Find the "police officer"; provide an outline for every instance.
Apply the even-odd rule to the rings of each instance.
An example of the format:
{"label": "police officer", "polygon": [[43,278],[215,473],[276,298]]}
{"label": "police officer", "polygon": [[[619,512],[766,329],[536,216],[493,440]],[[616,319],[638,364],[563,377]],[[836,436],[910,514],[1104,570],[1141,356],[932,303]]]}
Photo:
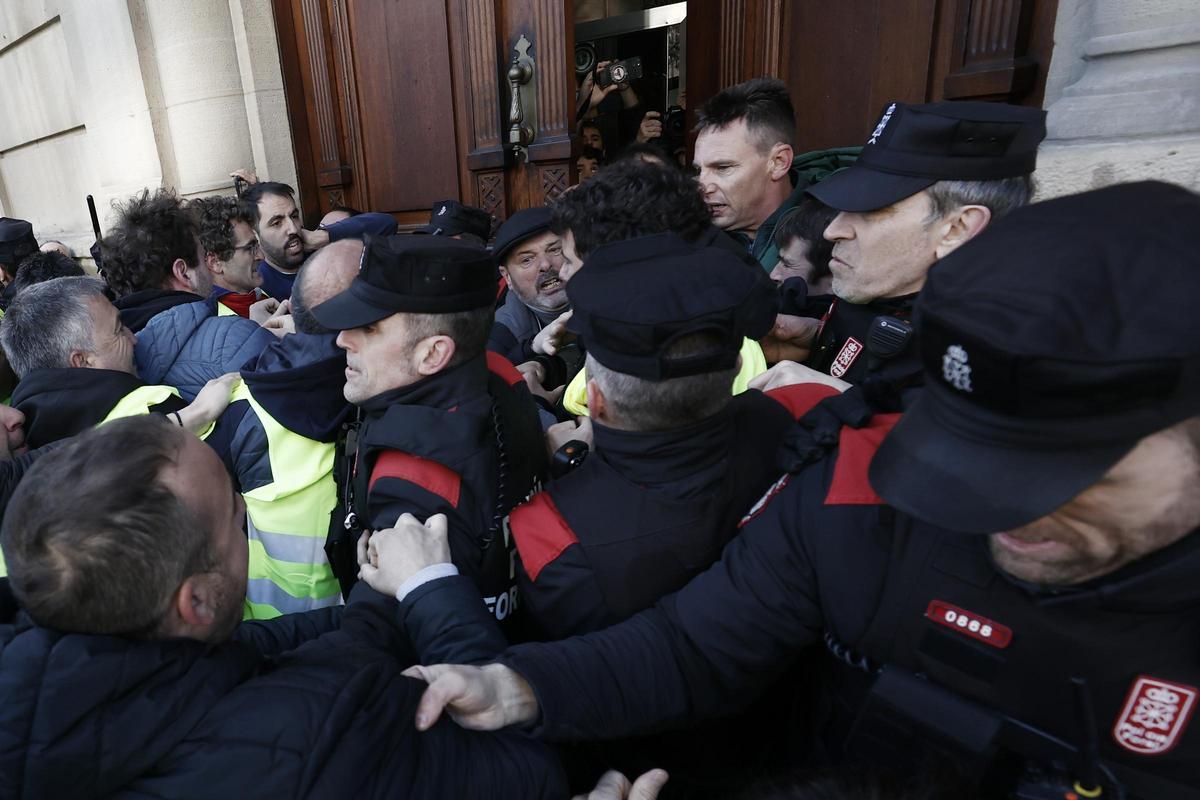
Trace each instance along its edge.
{"label": "police officer", "polygon": [[[1148,181],[1048,201],[1019,211],[945,259],[922,291],[915,315],[927,384],[911,410],[842,431],[835,450],[822,457],[820,442],[809,442],[802,465],[727,547],[719,563],[652,609],[608,630],[554,644],[511,647],[502,666],[425,668],[435,681],[417,718],[428,725],[448,699],[468,727],[504,706],[491,725],[539,719],[543,735],[584,740],[679,725],[737,707],[810,644],[826,644],[828,680],[815,670],[800,677],[824,698],[796,723],[812,729],[812,745],[796,757],[820,753],[837,763],[885,765],[909,771],[924,763],[957,768],[981,785],[964,796],[1190,798],[1200,784],[1200,733],[1193,712],[1200,697],[1200,585],[1200,414],[1200,323],[1192,300],[1200,287],[1200,262],[1191,243],[1200,197],[1178,187]],[[494,702],[467,702],[487,691]]]}
{"label": "police officer", "polygon": [[[32,230],[32,226],[28,221],[0,216],[0,279],[6,288],[13,283],[18,267],[24,258],[38,250],[38,244]],[[9,290],[0,295],[0,313],[11,302],[12,294]]]}
{"label": "police officer", "polygon": [[593,451],[580,465],[513,512],[512,529],[520,557],[524,606],[548,638],[556,639],[605,627],[628,617],[681,586],[716,559],[742,515],[780,474],[771,455],[795,419],[782,405],[757,392],[730,394],[743,337],[756,338],[771,327],[778,300],[770,286],[728,251],[695,246],[668,232],[598,247],[568,287],[574,313],[567,326],[588,345],[588,394],[594,438]]}
{"label": "police officer", "polygon": [[863,148],[861,156],[852,166],[808,188],[808,193],[840,213],[825,230],[825,238],[835,243],[830,264],[835,300],[824,318],[807,365],[851,384],[871,383],[867,391],[882,407],[899,411],[905,390],[920,384],[920,367],[911,329],[912,306],[931,266],[1011,210],[1029,201],[1038,144],[1045,137],[1044,110],[984,102],[947,102],[919,105],[889,103]]}
{"label": "police officer", "polygon": [[[498,620],[508,620],[517,602],[506,523],[509,510],[537,489],[545,473],[546,447],[535,407],[522,378],[512,364],[485,350],[498,283],[494,259],[480,246],[446,237],[368,237],[359,274],[347,290],[311,309],[319,324],[341,332],[336,343],[347,353],[345,399],[361,407],[364,416],[354,444],[347,446],[352,467],[343,469],[347,510],[344,539],[357,539],[358,525],[370,531],[391,527],[405,511],[423,519],[440,512],[448,517],[455,568],[473,579]],[[333,569],[345,585],[354,581],[355,566],[342,564],[333,556]]]}

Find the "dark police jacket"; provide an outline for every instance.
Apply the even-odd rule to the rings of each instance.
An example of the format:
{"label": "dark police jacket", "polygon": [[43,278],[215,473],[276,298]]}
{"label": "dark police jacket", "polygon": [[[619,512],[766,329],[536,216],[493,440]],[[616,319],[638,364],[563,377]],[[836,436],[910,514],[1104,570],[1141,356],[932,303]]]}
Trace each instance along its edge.
{"label": "dark police jacket", "polygon": [[498,620],[505,621],[518,605],[513,551],[506,519],[512,508],[539,489],[546,470],[546,447],[534,402],[519,372],[505,359],[490,353],[404,388],[379,395],[363,403],[364,419],[358,434],[352,481],[353,508],[362,525],[375,531],[392,526],[402,513],[410,513],[423,521],[437,513],[447,514],[452,558],[457,568],[474,582]]}
{"label": "dark police jacket", "polygon": [[917,294],[894,298],[884,299],[860,306],[834,298],[822,321],[813,350],[806,364],[814,369],[857,385],[863,385],[877,406],[894,412],[904,407],[900,400],[922,383],[922,373],[915,334],[910,334],[906,346],[892,358],[882,359],[872,353],[868,341],[871,325],[877,317],[884,316],[909,324]]}
{"label": "dark police jacket", "polygon": [[716,560],[743,513],[780,474],[772,456],[794,419],[784,406],[754,390],[736,396],[722,412],[697,424],[664,432],[625,432],[594,423],[595,450],[581,466],[554,482],[511,515],[511,527],[520,557],[518,572],[524,609],[549,640],[601,629],[633,615],[681,586]]}
{"label": "dark police jacket", "polygon": [[[1197,798],[1200,785],[1200,728],[1193,716],[1200,689],[1200,532],[1113,574],[1063,591],[1040,590],[1008,579],[991,564],[985,538],[940,529],[885,506],[866,481],[867,465],[897,415],[887,415],[858,430],[844,429],[837,450],[774,486],[715,565],[678,592],[619,626],[552,645],[530,644],[512,647],[502,659],[527,678],[539,697],[544,734],[559,739],[607,738],[675,727],[741,707],[811,645],[826,644],[833,677],[822,693],[828,701],[805,722],[833,762],[917,763],[909,746],[926,752],[942,748],[959,767],[983,764],[1003,740],[1005,750],[1063,752],[1044,743],[1047,734],[1076,749],[1094,740],[1102,762],[1136,798]],[[1082,707],[1090,703],[1095,726],[1081,731]],[[1071,679],[1085,680],[1086,691],[1074,690]],[[1021,737],[1020,724],[1042,733]],[[997,711],[1012,719],[1002,724],[993,721]]]}
{"label": "dark police jacket", "polygon": [[435,593],[454,587],[450,580],[437,587],[421,587],[401,606],[362,585],[347,605],[240,625],[236,641],[213,646],[185,638],[153,641],[57,632],[34,624],[24,615],[0,629],[0,797],[30,800],[72,797],[269,798],[409,797],[418,798],[559,798],[567,795],[557,761],[546,748],[519,734],[471,734],[446,719],[426,733],[417,733],[412,718],[425,684],[400,675],[404,665],[434,659],[477,661],[495,652],[503,640],[476,602],[483,623],[468,628],[434,615],[414,625],[425,597],[439,607]]}

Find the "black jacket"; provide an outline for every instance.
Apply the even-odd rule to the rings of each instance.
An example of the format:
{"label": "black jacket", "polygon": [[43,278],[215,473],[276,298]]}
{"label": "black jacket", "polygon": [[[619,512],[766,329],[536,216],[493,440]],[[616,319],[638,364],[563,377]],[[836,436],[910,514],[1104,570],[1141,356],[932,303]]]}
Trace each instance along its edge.
{"label": "black jacket", "polygon": [[[1136,798],[1196,798],[1200,780],[1200,727],[1187,716],[1200,698],[1200,582],[1200,531],[1133,565],[1080,587],[1051,593],[1008,579],[991,564],[985,538],[939,529],[883,505],[865,478],[870,458],[896,416],[877,417],[863,430],[844,429],[837,452],[802,469],[751,514],[718,563],[657,606],[605,631],[551,645],[531,644],[512,647],[503,660],[528,679],[541,703],[543,733],[559,739],[604,738],[675,727],[741,707],[811,647],[825,647],[826,678],[796,725],[812,731],[811,749],[797,752],[798,759],[820,752],[834,763],[916,764],[923,753],[950,751],[940,761],[978,769],[991,762],[988,720],[998,712],[1079,749],[1094,736],[1101,759]],[[1085,680],[1097,725],[1085,735],[1072,677]],[[1014,724],[1002,724],[1003,747],[1028,756],[1029,740],[1017,744]],[[809,684],[820,680],[818,671],[795,678]]]}
{"label": "black jacket", "polygon": [[[84,368],[54,368],[31,371],[23,377],[14,391],[11,404],[25,415],[26,442],[32,449],[75,435],[91,428],[103,421],[122,398],[146,384],[135,376],[120,371]],[[173,396],[151,408],[153,412],[168,413],[184,407],[187,403],[177,396]]]}
{"label": "black jacket", "polygon": [[239,626],[239,641],[213,646],[190,640],[138,641],[114,637],[58,633],[24,621],[0,629],[0,796],[14,798],[168,797],[175,798],[302,798],[369,797],[557,798],[566,796],[559,768],[549,750],[519,734],[473,734],[444,719],[428,733],[417,733],[412,718],[424,684],[399,673],[417,658],[476,661],[494,651],[501,639],[486,617],[474,628],[410,625],[411,645],[399,618],[454,585],[449,580],[440,587],[424,587],[402,607],[362,585],[345,608],[325,609]]}
{"label": "black jacket", "polygon": [[[917,295],[909,295],[861,305],[849,303],[835,298],[824,318],[807,365],[819,371],[862,387],[877,408],[891,412],[902,410],[911,399],[913,393],[923,382],[918,343],[911,325],[913,308]],[[911,328],[906,340],[898,352],[887,357],[873,351],[868,340],[872,324],[881,315]]]}
{"label": "black jacket", "polygon": [[558,639],[606,627],[629,617],[679,588],[718,558],[741,516],[781,473],[772,455],[795,419],[782,405],[754,390],[734,397],[724,411],[697,424],[664,432],[624,432],[594,423],[594,449],[581,466],[559,479],[514,512],[510,524],[520,557],[519,572],[523,606],[548,639]]}
{"label": "black jacket", "polygon": [[375,530],[390,527],[406,511],[423,520],[439,512],[448,515],[452,560],[475,583],[498,620],[506,621],[516,605],[516,581],[513,569],[513,547],[507,532],[507,515],[519,502],[538,490],[545,475],[546,448],[535,405],[521,375],[508,361],[490,353],[401,389],[387,392],[364,402],[353,470],[353,509],[365,527]]}
{"label": "black jacket", "polygon": [[199,302],[205,299],[191,292],[160,289],[146,289],[119,298],[113,303],[118,309],[122,323],[134,333],[140,332],[155,315],[178,305]]}

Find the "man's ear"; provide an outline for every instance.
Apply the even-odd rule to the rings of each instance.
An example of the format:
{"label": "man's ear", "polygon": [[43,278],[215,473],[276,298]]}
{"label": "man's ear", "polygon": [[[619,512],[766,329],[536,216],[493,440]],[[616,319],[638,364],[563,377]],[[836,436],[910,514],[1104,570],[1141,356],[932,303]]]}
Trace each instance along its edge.
{"label": "man's ear", "polygon": [[456,344],[452,338],[442,334],[422,339],[415,348],[416,367],[418,374],[425,376],[433,375],[444,370],[453,357],[456,350]]}
{"label": "man's ear", "polygon": [[586,385],[588,415],[592,420],[604,423],[611,423],[610,414],[607,406],[607,402],[602,390],[594,379],[588,378]]}
{"label": "man's ear", "polygon": [[91,360],[89,352],[80,350],[72,350],[69,356],[68,362],[71,368],[82,368],[89,367]]}
{"label": "man's ear", "polygon": [[189,266],[183,258],[177,258],[172,264],[170,278],[168,288],[184,291],[191,291],[191,284],[188,275]]}
{"label": "man's ear", "polygon": [[210,251],[206,251],[205,256],[205,263],[210,272],[215,275],[223,275],[224,271],[223,264],[217,256],[216,254]]}
{"label": "man's ear", "polygon": [[936,259],[940,260],[973,238],[986,228],[991,219],[991,210],[983,205],[968,205],[961,207],[948,219],[941,223],[944,231],[935,248]]}
{"label": "man's ear", "polygon": [[794,152],[791,145],[780,142],[772,146],[768,159],[770,178],[775,181],[785,179],[791,169],[794,157]]}
{"label": "man's ear", "polygon": [[498,270],[502,278],[509,281],[510,285],[512,283],[509,279],[509,273],[507,269],[504,265],[498,265]]}
{"label": "man's ear", "polygon": [[218,615],[216,574],[196,574],[185,578],[176,591],[162,627],[163,632],[169,636],[183,637],[205,641],[209,638]]}

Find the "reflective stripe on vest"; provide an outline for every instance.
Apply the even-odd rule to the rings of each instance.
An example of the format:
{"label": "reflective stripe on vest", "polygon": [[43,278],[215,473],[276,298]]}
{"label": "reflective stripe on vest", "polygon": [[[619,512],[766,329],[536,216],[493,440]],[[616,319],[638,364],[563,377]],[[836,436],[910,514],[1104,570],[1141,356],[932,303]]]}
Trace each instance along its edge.
{"label": "reflective stripe on vest", "polygon": [[[732,393],[736,395],[746,391],[750,381],[767,370],[767,363],[761,347],[756,341],[745,338],[739,353],[741,360],[739,370],[733,382]],[[567,387],[562,398],[564,408],[572,414],[579,416],[588,416],[586,386],[587,380],[586,369],[581,369]]]}
{"label": "reflective stripe on vest", "polygon": [[139,387],[121,398],[102,421],[97,425],[101,425],[117,419],[148,414],[151,408],[165,401],[173,396],[178,398],[179,392],[171,386],[153,385]]}
{"label": "reflective stripe on vest", "polygon": [[337,504],[336,486],[333,476],[335,445],[311,440],[284,427],[257,401],[244,383],[239,381],[232,394],[232,401],[245,400],[256,415],[266,434],[272,482],[242,494],[246,503],[249,555],[246,618],[260,619],[333,605],[341,603],[339,584],[333,575],[324,551],[331,513]]}

